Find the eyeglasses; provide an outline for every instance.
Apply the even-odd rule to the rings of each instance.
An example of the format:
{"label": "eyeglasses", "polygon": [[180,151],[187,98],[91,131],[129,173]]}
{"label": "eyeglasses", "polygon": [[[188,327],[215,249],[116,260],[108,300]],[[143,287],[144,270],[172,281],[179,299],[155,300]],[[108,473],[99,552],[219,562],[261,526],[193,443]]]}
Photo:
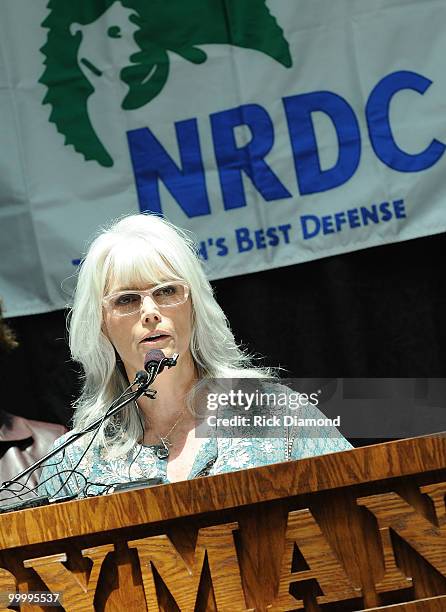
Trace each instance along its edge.
{"label": "eyeglasses", "polygon": [[189,296],[189,288],[187,284],[180,282],[167,282],[143,291],[122,291],[111,294],[103,298],[103,305],[113,316],[125,316],[139,313],[145,297],[149,297],[155,302],[158,307],[174,307],[182,304],[186,302]]}

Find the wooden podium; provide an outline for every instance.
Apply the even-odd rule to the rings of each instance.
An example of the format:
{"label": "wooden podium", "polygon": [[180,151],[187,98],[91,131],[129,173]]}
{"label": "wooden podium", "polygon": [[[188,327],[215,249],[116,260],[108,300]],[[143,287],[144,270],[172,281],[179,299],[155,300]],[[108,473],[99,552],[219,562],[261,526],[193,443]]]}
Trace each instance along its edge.
{"label": "wooden podium", "polygon": [[[446,434],[437,434],[215,476],[0,515],[0,592],[62,592],[62,604],[66,611],[113,610],[120,612],[171,610],[191,611],[196,610],[318,610],[334,612],[383,609],[392,612],[432,610],[446,612]],[[48,607],[24,604],[19,609],[33,611]]]}

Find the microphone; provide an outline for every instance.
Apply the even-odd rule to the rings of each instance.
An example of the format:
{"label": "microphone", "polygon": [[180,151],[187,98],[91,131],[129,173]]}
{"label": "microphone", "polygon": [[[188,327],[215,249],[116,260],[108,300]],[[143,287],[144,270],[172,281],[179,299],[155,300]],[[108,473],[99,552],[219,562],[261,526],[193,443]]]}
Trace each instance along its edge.
{"label": "microphone", "polygon": [[144,368],[150,377],[153,370],[157,370],[157,373],[161,373],[164,368],[163,361],[165,358],[163,351],[159,349],[153,349],[146,353],[144,360]]}
{"label": "microphone", "polygon": [[153,382],[157,375],[161,373],[164,369],[164,367],[170,368],[176,365],[179,356],[176,352],[170,359],[166,357],[162,350],[158,349],[154,349],[146,353],[144,360],[144,370],[148,373],[149,377],[149,385]]}
{"label": "microphone", "polygon": [[147,373],[149,378],[149,386],[153,382],[158,374],[161,373],[164,368],[163,362],[165,358],[163,351],[159,349],[154,349],[145,354],[144,360],[144,369]]}

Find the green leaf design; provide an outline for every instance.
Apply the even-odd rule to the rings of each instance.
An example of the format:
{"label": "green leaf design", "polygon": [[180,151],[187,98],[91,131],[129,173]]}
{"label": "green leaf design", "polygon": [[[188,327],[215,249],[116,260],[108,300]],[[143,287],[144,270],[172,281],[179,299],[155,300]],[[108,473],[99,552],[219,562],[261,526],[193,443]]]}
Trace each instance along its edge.
{"label": "green leaf design", "polygon": [[[169,52],[175,53],[184,59],[198,65],[207,60],[207,54],[198,46],[210,44],[228,44],[262,52],[288,69],[292,64],[288,43],[281,28],[266,6],[266,0],[72,0],[50,0],[48,6],[49,14],[42,24],[48,31],[46,44],[42,48],[45,68],[39,81],[48,88],[43,103],[51,106],[50,120],[65,137],[65,145],[71,145],[88,160],[95,160],[102,166],[109,167],[113,165],[113,160],[100,141],[88,116],[87,101],[95,90],[80,68],[77,57],[82,38],[82,32],[71,33],[70,28],[72,24],[88,25],[96,21],[116,2],[133,11],[130,21],[139,26],[133,38],[141,50],[129,58],[129,64],[121,70],[120,77],[130,88],[122,103],[123,110],[133,110],[146,105],[162,91],[169,75]],[[111,27],[110,34],[118,33]]]}

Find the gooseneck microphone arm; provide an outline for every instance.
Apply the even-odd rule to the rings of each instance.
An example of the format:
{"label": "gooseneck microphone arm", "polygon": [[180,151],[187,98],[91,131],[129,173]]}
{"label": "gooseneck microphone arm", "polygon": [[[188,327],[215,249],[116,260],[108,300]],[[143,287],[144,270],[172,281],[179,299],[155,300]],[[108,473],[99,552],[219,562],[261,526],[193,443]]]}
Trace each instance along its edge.
{"label": "gooseneck microphone arm", "polygon": [[149,386],[156,376],[156,373],[151,381],[148,374],[143,371],[139,371],[136,376],[135,381],[132,385],[139,384],[138,388],[127,398],[115,406],[112,404],[105,414],[90,425],[81,431],[73,434],[66,440],[56,448],[52,450],[14,477],[5,482],[1,483],[0,488],[0,492],[7,490],[11,484],[17,482],[25,476],[30,474],[48,460],[63,450],[74,442],[88,433],[93,431],[98,428],[108,419],[116,414],[128,404],[134,401],[147,392]]}
{"label": "gooseneck microphone arm", "polygon": [[176,365],[179,355],[175,354],[170,358],[166,358],[164,354],[161,350],[151,350],[145,355],[144,364],[144,370],[137,371],[134,382],[129,386],[132,387],[137,384],[138,388],[128,397],[115,406],[116,399],[105,414],[96,420],[83,430],[73,434],[57,447],[49,452],[30,466],[11,479],[0,484],[0,492],[8,490],[11,484],[18,482],[25,476],[27,476],[37,469],[49,459],[58,454],[74,442],[88,433],[97,429],[108,419],[116,414],[128,404],[136,400],[143,395],[154,399],[157,391],[149,389],[149,387],[155,379],[157,375],[161,373],[165,367],[171,368]]}

